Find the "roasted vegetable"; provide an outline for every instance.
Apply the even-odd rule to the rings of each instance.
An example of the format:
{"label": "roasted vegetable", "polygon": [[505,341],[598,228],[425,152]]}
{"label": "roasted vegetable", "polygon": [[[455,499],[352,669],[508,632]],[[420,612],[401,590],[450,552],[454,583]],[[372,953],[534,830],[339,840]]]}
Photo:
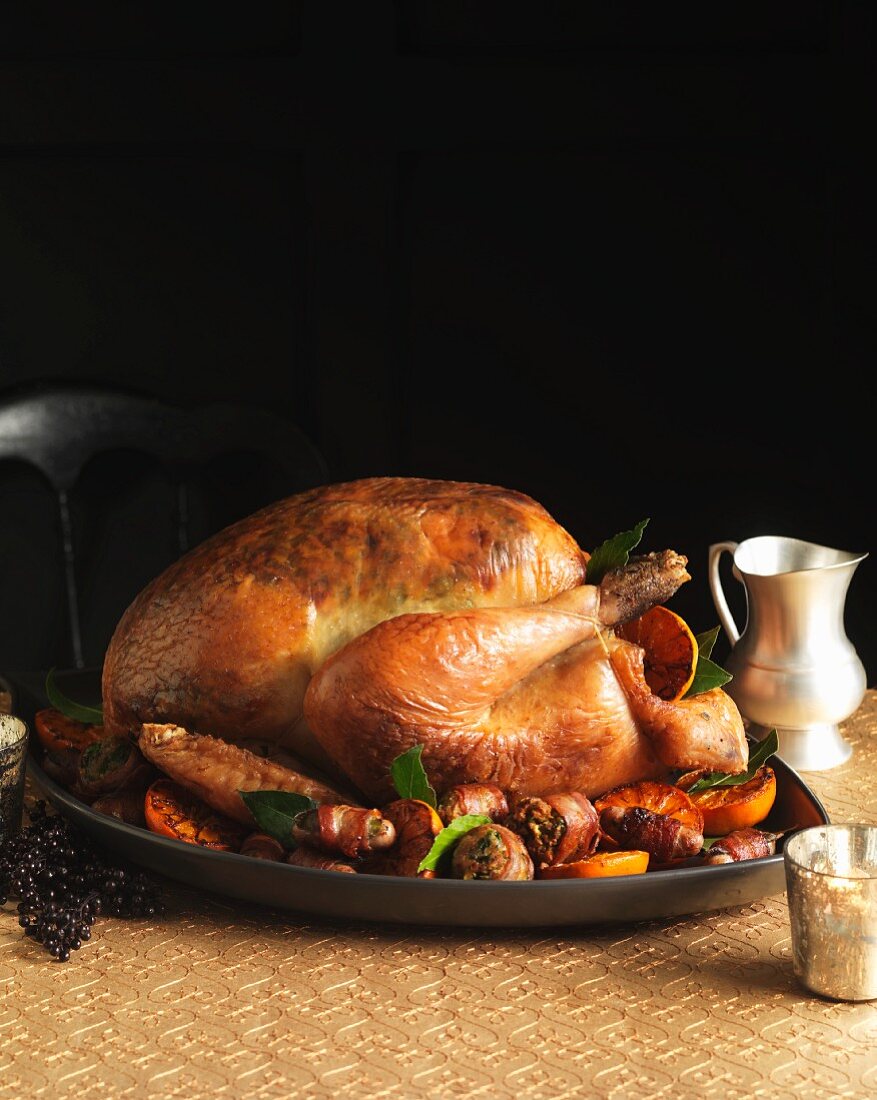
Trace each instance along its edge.
{"label": "roasted vegetable", "polygon": [[661,863],[695,854],[701,850],[703,843],[703,832],[686,825],[677,818],[669,815],[656,813],[641,806],[624,807],[618,806],[607,806],[600,814],[600,825],[607,835],[623,849],[646,850],[654,861]]}
{"label": "roasted vegetable", "polygon": [[476,827],[460,839],[454,850],[451,862],[451,874],[454,878],[470,880],[529,880],[534,878],[535,870],[533,861],[521,837],[506,826],[495,824],[489,824]]}
{"label": "roasted vegetable", "polygon": [[509,808],[506,796],[498,786],[492,784],[468,783],[454,786],[445,791],[438,802],[437,810],[442,821],[446,825],[456,818],[468,815],[484,815],[496,821],[507,816]]}
{"label": "roasted vegetable", "polygon": [[340,854],[350,858],[390,847],[396,839],[395,825],[376,809],[366,809],[340,804],[323,804],[297,815],[293,820],[292,835],[295,842],[303,842],[330,854]]}
{"label": "roasted vegetable", "polygon": [[542,797],[528,796],[515,799],[504,824],[521,837],[536,867],[546,867],[556,864],[577,861],[594,852],[600,837],[599,815],[590,800],[578,792],[560,792]]}
{"label": "roasted vegetable", "polygon": [[323,853],[307,845],[302,844],[286,856],[285,862],[291,865],[348,873],[357,873],[355,867],[350,863]]}
{"label": "roasted vegetable", "polygon": [[761,830],[748,827],[733,831],[712,844],[705,854],[704,863],[712,865],[723,864],[758,858],[774,854],[777,840],[781,834]]}

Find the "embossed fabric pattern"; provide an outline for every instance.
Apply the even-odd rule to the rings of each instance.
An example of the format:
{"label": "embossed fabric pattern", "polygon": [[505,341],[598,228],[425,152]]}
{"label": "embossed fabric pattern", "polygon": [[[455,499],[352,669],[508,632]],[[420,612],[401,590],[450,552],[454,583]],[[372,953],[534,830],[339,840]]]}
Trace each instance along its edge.
{"label": "embossed fabric pattern", "polygon": [[[159,922],[100,919],[91,941],[62,965],[20,934],[13,903],[0,910],[0,1099],[88,1097],[104,1100],[288,1100],[298,1098],[361,1100],[561,1100],[578,1097],[636,1100],[702,1100],[763,1097],[773,1100],[871,1100],[877,1093],[877,1002],[835,1003],[805,993],[793,976],[786,896],[692,917],[625,926],[524,930],[455,929],[315,921],[204,896],[168,882],[169,914]],[[842,727],[854,750],[851,761],[830,772],[803,774],[835,822],[877,822],[877,690]]]}

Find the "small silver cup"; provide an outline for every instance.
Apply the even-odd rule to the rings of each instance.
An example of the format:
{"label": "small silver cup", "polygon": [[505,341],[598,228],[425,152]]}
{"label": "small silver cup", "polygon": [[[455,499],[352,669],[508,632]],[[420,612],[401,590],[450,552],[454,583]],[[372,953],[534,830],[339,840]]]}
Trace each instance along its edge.
{"label": "small silver cup", "polygon": [[0,845],[21,831],[22,824],[27,752],[29,733],[27,724],[16,716],[0,713]]}
{"label": "small silver cup", "polygon": [[803,829],[787,838],[784,847],[784,862],[789,908],[794,972],[801,983],[810,991],[833,1000],[860,1001],[877,999],[877,825],[853,824],[815,826]]}

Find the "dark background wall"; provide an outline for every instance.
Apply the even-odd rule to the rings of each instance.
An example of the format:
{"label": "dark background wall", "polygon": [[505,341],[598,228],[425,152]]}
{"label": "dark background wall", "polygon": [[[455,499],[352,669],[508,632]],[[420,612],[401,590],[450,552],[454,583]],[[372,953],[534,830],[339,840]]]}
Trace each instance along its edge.
{"label": "dark background wall", "polygon": [[[698,632],[716,624],[705,568],[710,543],[768,533],[793,535],[843,549],[877,551],[873,513],[872,206],[874,190],[873,6],[864,2],[688,3],[469,3],[451,0],[324,3],[89,5],[88,17],[64,5],[34,3],[0,11],[0,383],[14,388],[45,379],[122,384],[193,408],[215,400],[242,401],[280,413],[301,427],[322,450],[333,481],[383,473],[493,481],[533,494],[588,548],[648,517],[643,550],[671,546],[689,555],[693,579],[672,602]],[[48,553],[35,548],[54,534],[54,511],[35,476],[15,466],[0,478],[8,520],[0,540],[5,616],[22,626],[2,643],[6,663],[65,663],[60,579]],[[76,503],[86,587],[96,605],[86,628],[90,660],[97,664],[113,621],[167,552],[163,546],[128,576],[119,531],[149,545],[150,472],[135,462],[90,470]],[[877,558],[870,557],[852,579],[846,629],[877,685],[877,638],[874,627]],[[285,487],[254,470],[216,524],[271,499]],[[125,522],[96,528],[87,517],[109,495]]]}

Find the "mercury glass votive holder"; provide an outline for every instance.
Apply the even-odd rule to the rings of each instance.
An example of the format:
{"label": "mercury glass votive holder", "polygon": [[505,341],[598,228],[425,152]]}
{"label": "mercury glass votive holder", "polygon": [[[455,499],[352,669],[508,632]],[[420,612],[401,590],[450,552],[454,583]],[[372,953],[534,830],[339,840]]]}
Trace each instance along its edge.
{"label": "mercury glass votive holder", "polygon": [[29,731],[25,722],[15,716],[0,713],[0,844],[20,832],[22,823],[27,750]]}
{"label": "mercury glass votive holder", "polygon": [[809,827],[791,835],[784,844],[784,862],[790,920],[794,972],[802,985],[812,992],[833,1000],[862,1001],[877,998],[877,824],[838,824]]}

